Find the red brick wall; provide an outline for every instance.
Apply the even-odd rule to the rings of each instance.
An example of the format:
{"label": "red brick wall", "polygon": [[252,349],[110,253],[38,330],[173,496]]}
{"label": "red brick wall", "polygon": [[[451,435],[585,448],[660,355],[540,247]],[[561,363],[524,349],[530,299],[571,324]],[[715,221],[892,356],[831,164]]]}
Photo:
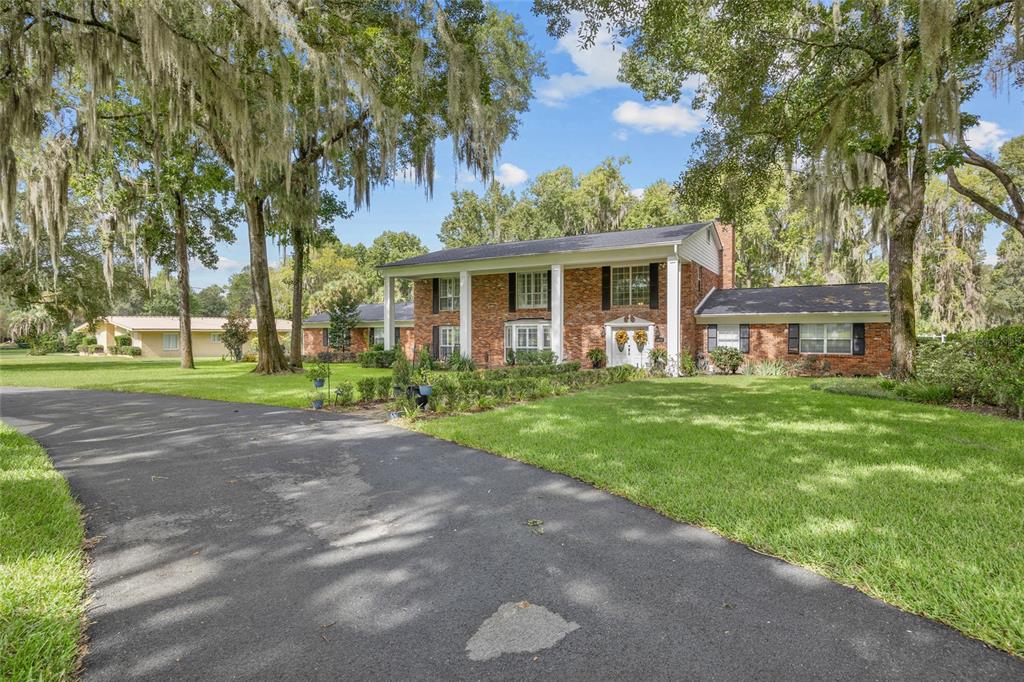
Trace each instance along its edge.
{"label": "red brick wall", "polygon": [[719,288],[734,288],[735,284],[735,238],[734,229],[732,225],[727,224],[715,221],[715,228],[722,243],[723,247],[721,258],[721,263],[722,281]]}
{"label": "red brick wall", "polygon": [[[750,351],[744,358],[750,361],[759,361],[767,359],[780,359],[791,363],[810,358],[819,358],[822,363],[828,362],[828,373],[844,375],[875,375],[889,371],[891,358],[890,339],[890,325],[886,323],[865,323],[865,354],[861,356],[828,354],[788,354],[788,324],[750,324]],[[700,325],[700,342],[698,346],[702,352],[706,352],[706,325]]]}
{"label": "red brick wall", "polygon": [[[651,309],[648,304],[628,306],[612,306],[610,310],[601,310],[601,267],[568,269],[564,271],[564,349],[566,361],[585,361],[586,352],[593,347],[605,348],[605,323],[627,315],[650,321],[656,325],[654,347],[664,347],[666,316],[666,265],[660,263],[658,279],[659,300],[657,309]],[[550,319],[550,311],[543,309],[522,309],[512,312],[508,311],[508,274],[500,274],[472,276],[473,331],[473,359],[479,366],[496,366],[504,363],[504,327],[506,322],[521,319]],[[694,354],[699,346],[700,338],[693,311],[701,299],[714,287],[720,287],[721,277],[706,268],[684,262],[681,267],[681,352]],[[415,281],[414,291],[415,349],[431,344],[433,326],[459,326],[459,311],[444,311],[432,314],[432,279]]]}
{"label": "red brick wall", "polygon": [[[303,354],[312,355],[329,350],[323,343],[323,328],[317,328],[303,329]],[[356,353],[363,352],[368,349],[368,338],[369,328],[353,328],[350,351]],[[413,327],[401,327],[399,340],[401,346],[408,357],[412,358],[413,335]]]}

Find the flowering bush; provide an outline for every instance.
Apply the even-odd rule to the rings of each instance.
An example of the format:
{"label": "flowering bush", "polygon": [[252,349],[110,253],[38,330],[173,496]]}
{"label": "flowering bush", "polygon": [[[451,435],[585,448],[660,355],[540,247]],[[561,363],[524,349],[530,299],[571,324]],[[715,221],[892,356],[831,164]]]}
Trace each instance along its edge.
{"label": "flowering bush", "polygon": [[720,346],[710,351],[709,356],[717,369],[731,374],[735,374],[743,361],[743,356],[737,349],[733,348]]}

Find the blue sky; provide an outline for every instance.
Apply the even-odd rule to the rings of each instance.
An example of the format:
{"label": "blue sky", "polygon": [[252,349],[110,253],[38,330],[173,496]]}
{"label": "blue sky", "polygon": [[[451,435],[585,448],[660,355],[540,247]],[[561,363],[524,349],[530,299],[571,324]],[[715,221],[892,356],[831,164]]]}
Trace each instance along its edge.
{"label": "blue sky", "polygon": [[[530,178],[564,164],[579,172],[590,170],[608,156],[628,156],[632,162],[624,168],[625,179],[633,187],[644,187],[659,179],[675,180],[686,165],[692,142],[702,123],[702,115],[689,109],[686,96],[677,105],[669,102],[645,102],[639,94],[616,80],[620,52],[606,38],[587,51],[578,49],[572,34],[558,42],[546,34],[544,19],[532,16],[529,2],[505,3],[502,7],[520,16],[535,48],[543,53],[550,77],[536,81],[530,110],[521,117],[518,137],[506,143],[496,169],[497,177],[508,187],[519,191]],[[482,190],[483,185],[453,163],[450,144],[443,142],[438,145],[438,162],[432,199],[425,196],[424,189],[400,180],[374,193],[370,206],[362,209],[350,220],[338,221],[335,230],[341,241],[369,243],[384,230],[407,230],[419,236],[430,249],[441,247],[436,233],[451,207],[451,192],[460,189]],[[981,117],[982,123],[970,133],[974,146],[990,152],[1007,138],[1024,132],[1021,91],[997,93],[986,89],[975,96],[967,110]],[[240,227],[235,244],[219,246],[220,266],[210,271],[195,263],[191,274],[193,287],[224,283],[248,261],[248,245],[244,226]],[[984,247],[991,258],[1003,229],[994,226],[986,232]],[[278,251],[271,250],[271,261],[280,259]]]}

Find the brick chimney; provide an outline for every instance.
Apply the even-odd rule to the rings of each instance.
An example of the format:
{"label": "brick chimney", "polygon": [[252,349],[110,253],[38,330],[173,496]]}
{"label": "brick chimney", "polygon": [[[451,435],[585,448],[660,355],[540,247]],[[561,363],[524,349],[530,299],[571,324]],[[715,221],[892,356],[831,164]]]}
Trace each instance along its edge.
{"label": "brick chimney", "polygon": [[734,229],[732,225],[715,220],[715,229],[722,244],[721,261],[720,265],[722,282],[721,288],[726,289],[735,287],[735,256]]}

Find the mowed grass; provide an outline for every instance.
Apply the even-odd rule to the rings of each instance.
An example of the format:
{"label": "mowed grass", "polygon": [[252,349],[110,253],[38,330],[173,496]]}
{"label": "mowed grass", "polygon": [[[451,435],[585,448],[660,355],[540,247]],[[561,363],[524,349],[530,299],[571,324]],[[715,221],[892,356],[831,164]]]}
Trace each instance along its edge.
{"label": "mowed grass", "polygon": [[45,452],[37,443],[0,422],[0,679],[22,680],[67,679],[72,677],[77,666],[86,580],[83,546],[83,527],[78,507],[64,478],[54,470]]}
{"label": "mowed grass", "polygon": [[[119,357],[86,357],[62,354],[30,356],[23,351],[0,351],[0,385],[91,389],[162,394],[226,401],[253,403],[291,407],[310,407],[309,393],[314,389],[312,383],[302,372],[269,376],[253,374],[254,363],[237,363],[219,359],[197,358],[195,370],[182,370],[178,360],[150,359]],[[354,382],[363,377],[388,374],[391,370],[362,368],[352,363],[332,364],[332,386],[342,381]]]}
{"label": "mowed grass", "polygon": [[420,421],[414,427],[424,432],[576,477],[682,521],[698,524],[755,548],[809,568],[903,608],[946,623],[1017,656],[1024,656],[1024,423],[937,407],[811,391],[806,379],[709,377],[632,383],[483,413]]}

